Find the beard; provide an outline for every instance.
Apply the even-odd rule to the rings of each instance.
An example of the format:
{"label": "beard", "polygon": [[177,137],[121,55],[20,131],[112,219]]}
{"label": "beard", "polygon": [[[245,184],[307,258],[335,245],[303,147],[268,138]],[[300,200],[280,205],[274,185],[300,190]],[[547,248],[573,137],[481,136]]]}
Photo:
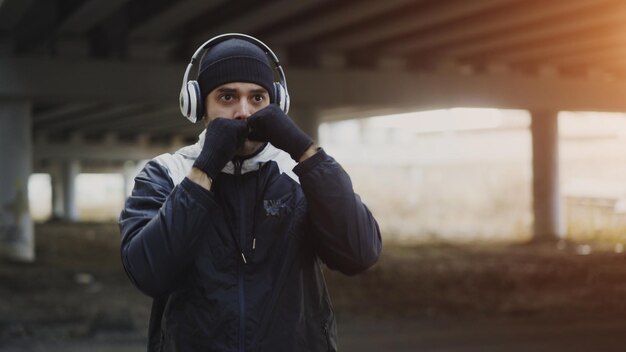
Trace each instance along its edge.
{"label": "beard", "polygon": [[264,144],[263,142],[253,141],[246,139],[242,146],[240,146],[236,152],[237,157],[238,156],[246,156],[251,155],[258,151],[262,146]]}

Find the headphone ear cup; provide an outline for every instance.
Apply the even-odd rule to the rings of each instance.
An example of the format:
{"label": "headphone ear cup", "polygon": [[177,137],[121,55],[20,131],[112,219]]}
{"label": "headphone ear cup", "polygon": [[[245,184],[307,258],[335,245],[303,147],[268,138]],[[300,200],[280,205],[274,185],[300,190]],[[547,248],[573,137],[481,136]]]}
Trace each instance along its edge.
{"label": "headphone ear cup", "polygon": [[[285,89],[283,89],[284,93],[284,110],[283,110],[286,114],[289,112],[290,106],[290,97],[288,91]],[[282,88],[282,85],[281,86]]]}
{"label": "headphone ear cup", "polygon": [[202,98],[202,94],[198,82],[194,80],[193,83],[193,87],[195,92],[196,98],[196,108],[195,110],[196,122],[202,120],[205,114],[204,105],[204,101]]}
{"label": "headphone ear cup", "polygon": [[287,92],[282,84],[278,82],[274,82],[274,95],[276,100],[276,104],[280,107],[283,112],[287,113],[289,109],[289,97]]}
{"label": "headphone ear cup", "polygon": [[195,123],[202,119],[203,114],[202,111],[202,101],[199,85],[196,80],[192,80],[187,82],[186,89],[187,94],[189,98],[188,108],[186,110],[186,117],[193,123]]}
{"label": "headphone ear cup", "polygon": [[181,89],[179,96],[179,105],[182,115],[188,118],[189,116],[189,96],[186,85],[184,85]]}

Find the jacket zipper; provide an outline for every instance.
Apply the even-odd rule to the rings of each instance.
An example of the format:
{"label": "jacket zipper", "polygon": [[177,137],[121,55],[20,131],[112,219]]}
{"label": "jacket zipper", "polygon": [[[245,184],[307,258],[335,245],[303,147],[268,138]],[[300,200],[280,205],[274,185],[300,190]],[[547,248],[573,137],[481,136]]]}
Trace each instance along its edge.
{"label": "jacket zipper", "polygon": [[[239,348],[239,352],[245,352],[245,306],[244,275],[245,265],[247,261],[243,251],[245,244],[245,221],[243,216],[240,216],[240,222],[239,235],[240,239],[238,248],[240,251],[242,261],[238,264],[239,300],[240,317]],[[234,165],[235,169],[234,172],[236,179],[237,189],[239,200],[239,208],[243,210],[244,202],[242,195],[241,188],[242,160],[234,159]]]}

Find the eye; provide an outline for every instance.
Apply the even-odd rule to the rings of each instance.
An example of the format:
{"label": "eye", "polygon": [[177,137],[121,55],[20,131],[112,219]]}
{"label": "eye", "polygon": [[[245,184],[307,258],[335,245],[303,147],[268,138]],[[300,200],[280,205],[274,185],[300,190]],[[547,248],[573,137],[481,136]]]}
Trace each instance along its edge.
{"label": "eye", "polygon": [[261,102],[266,98],[261,94],[256,94],[253,96],[253,100],[256,102]]}
{"label": "eye", "polygon": [[227,93],[220,95],[220,99],[228,102],[233,100],[234,98],[235,97],[231,94]]}

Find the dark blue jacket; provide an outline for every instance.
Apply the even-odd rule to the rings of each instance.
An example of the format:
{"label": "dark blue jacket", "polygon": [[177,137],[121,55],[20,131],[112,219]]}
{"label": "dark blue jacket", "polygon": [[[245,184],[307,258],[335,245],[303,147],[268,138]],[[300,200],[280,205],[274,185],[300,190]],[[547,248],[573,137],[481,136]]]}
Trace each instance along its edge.
{"label": "dark blue jacket", "polygon": [[322,150],[297,166],[285,153],[268,144],[256,155],[248,159],[230,162],[214,182],[210,193],[186,177],[203,143],[203,134],[200,141],[173,154],[164,154],[147,163],[135,180],[135,186],[120,217],[122,262],[129,278],[143,292],[153,298],[148,351],[336,351],[335,319],[321,268],[321,261],[331,269],[351,275],[364,271],[375,263],[381,251],[380,233],[375,219],[353,190],[349,177],[337,162]]}

